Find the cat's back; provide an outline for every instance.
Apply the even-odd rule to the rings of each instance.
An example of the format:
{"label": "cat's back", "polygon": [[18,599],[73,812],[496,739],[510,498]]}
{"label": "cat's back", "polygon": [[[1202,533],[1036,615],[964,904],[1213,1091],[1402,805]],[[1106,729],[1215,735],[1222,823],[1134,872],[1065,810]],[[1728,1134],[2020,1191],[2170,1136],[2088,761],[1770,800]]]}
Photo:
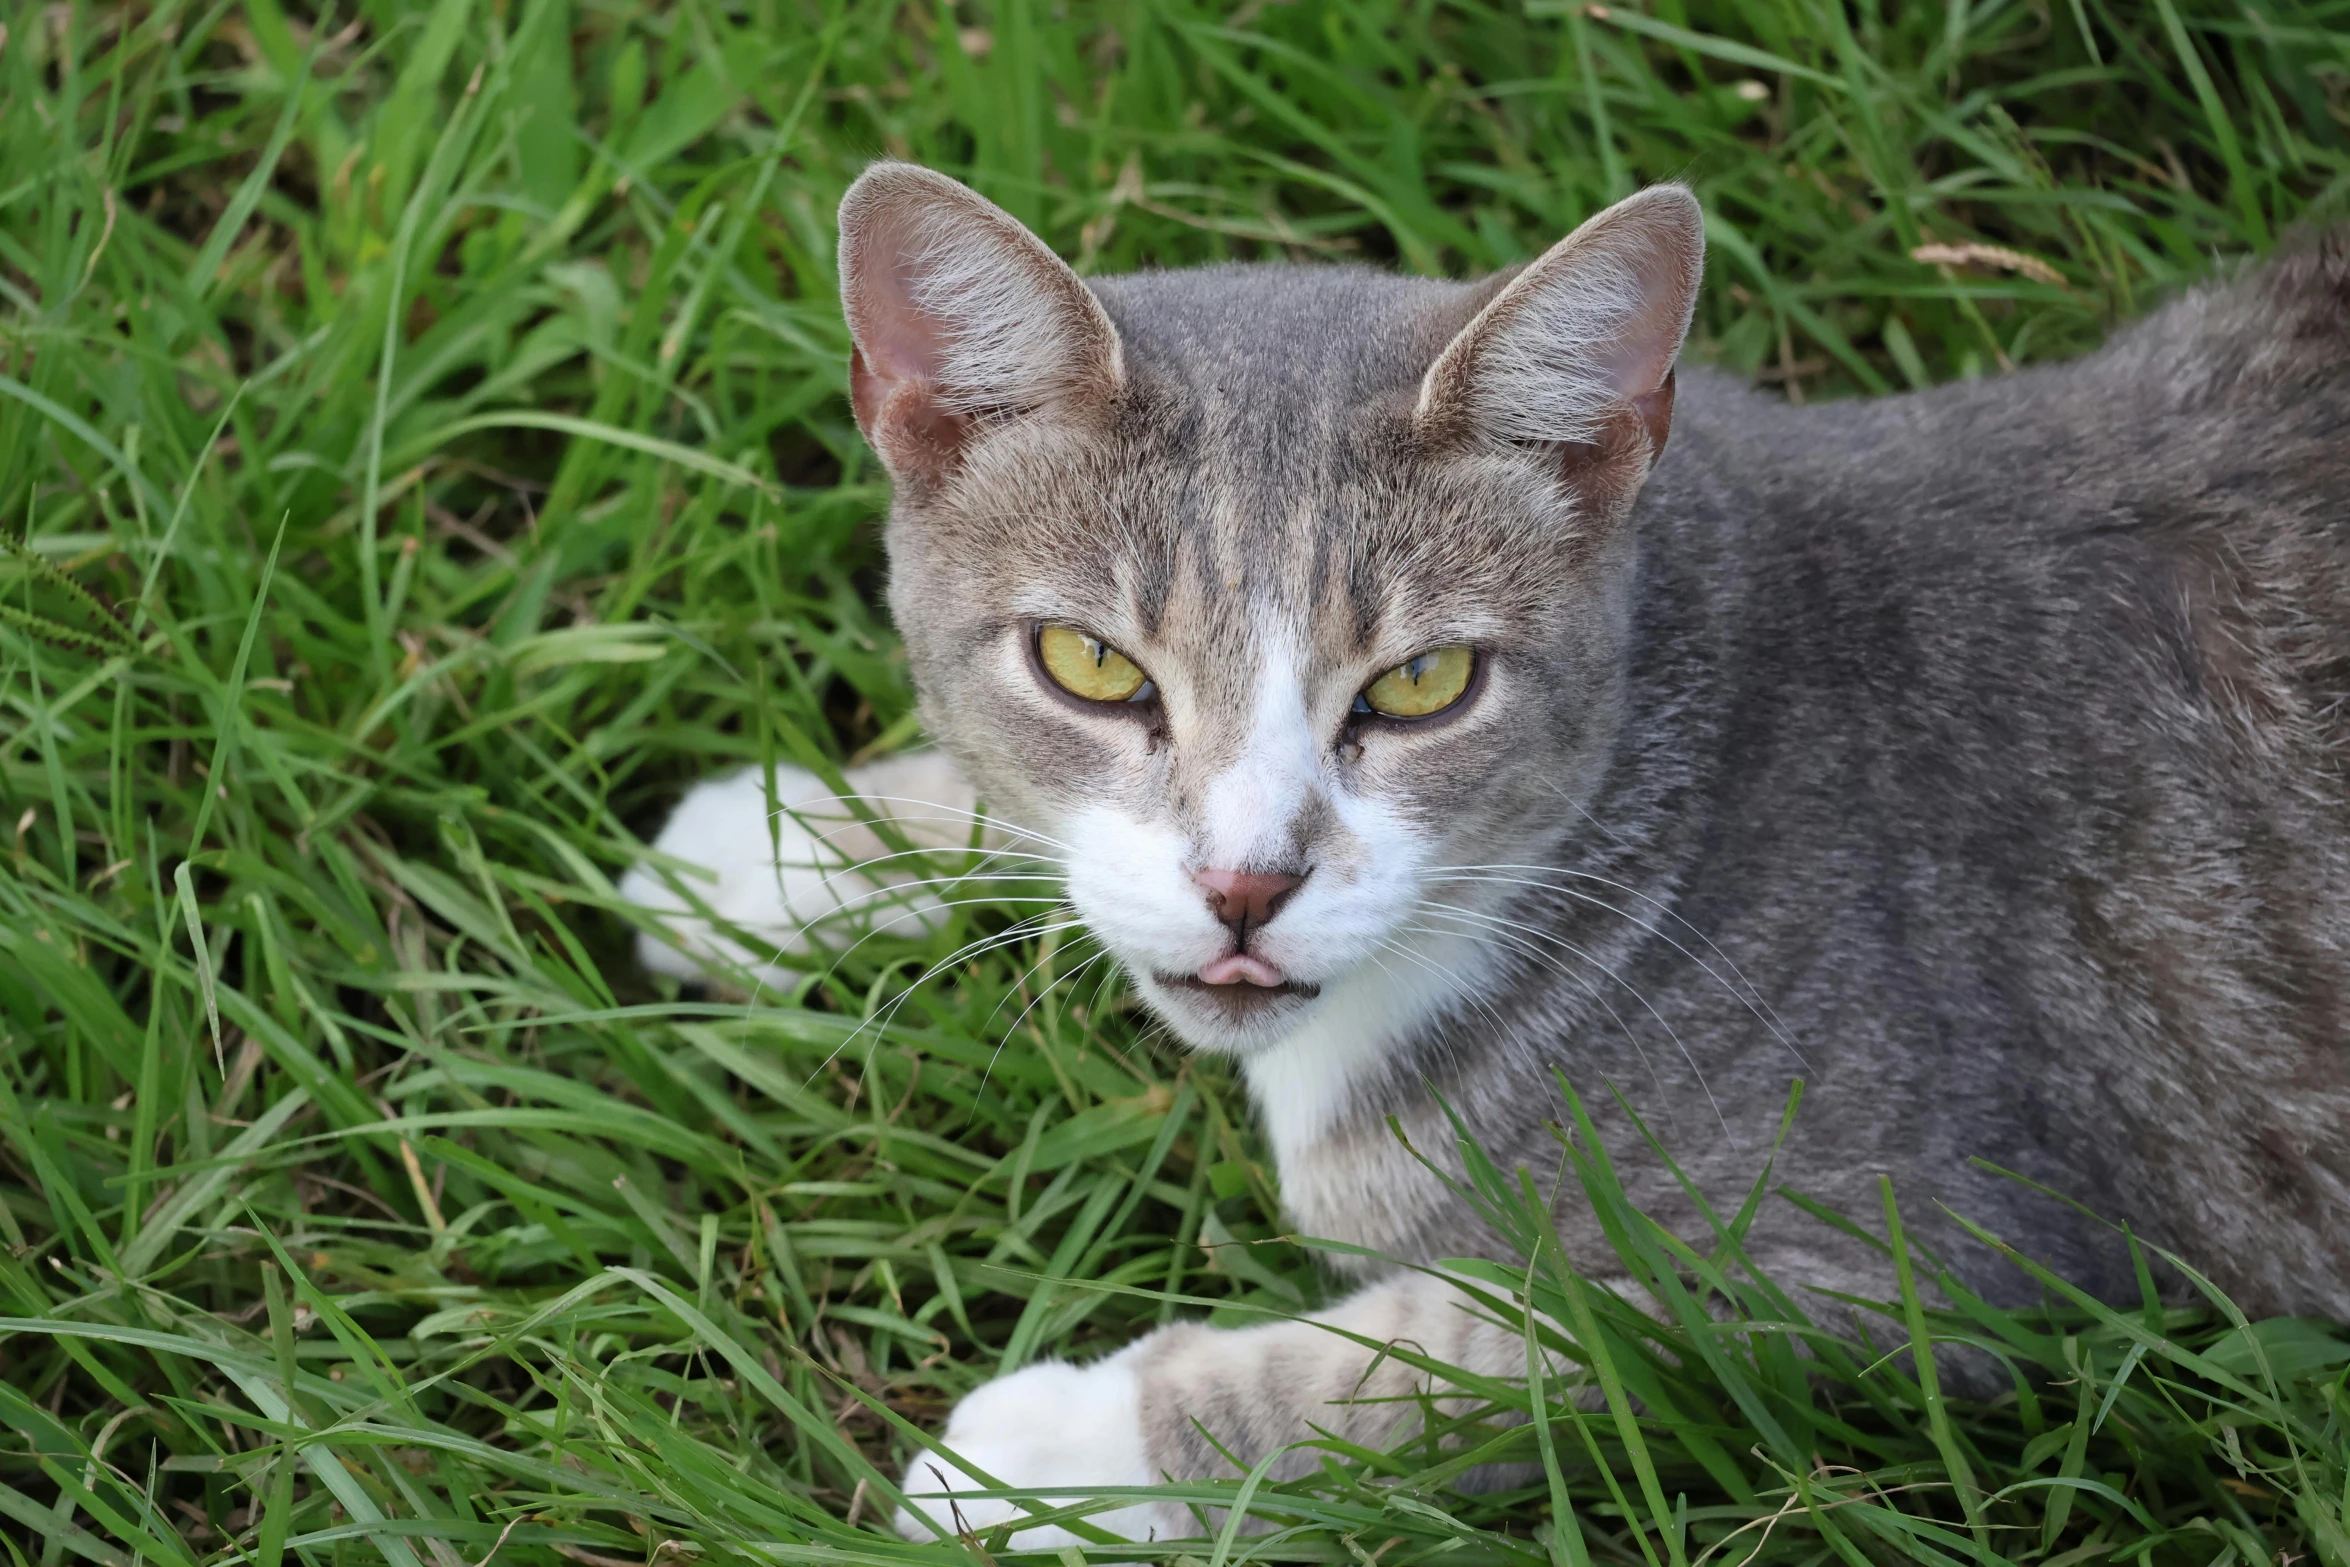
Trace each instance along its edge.
{"label": "cat's back", "polygon": [[[2350,1149],[2350,970],[2338,938],[2350,914],[2350,253],[2337,234],[2184,297],[2077,362],[1911,395],[1801,410],[1698,376],[1644,511],[1656,548],[1651,598],[1658,625],[1695,622],[1704,665],[1727,675],[1702,752],[1716,769],[1697,910],[1721,925],[1763,908],[1804,908],[1802,930],[1774,922],[1748,966],[1798,974],[1818,930],[1851,972],[1852,1029],[1880,1016],[1952,1019],[1953,1063],[1996,1062],[2026,1106],[2052,1103],[2113,1132],[2104,1200],[2240,1261],[2226,1283],[2265,1308],[2340,1311],[2350,1299]],[[2004,1108],[1982,1136],[2022,1123]]]}
{"label": "cat's back", "polygon": [[[1686,440],[1694,476],[1660,471],[1653,513],[1670,549],[1704,549],[1694,532],[1725,516],[1741,530],[1717,588],[1750,616],[1800,683],[1842,681],[1856,666],[1893,700],[2030,734],[2042,721],[2075,729],[2109,718],[2115,746],[2144,734],[2154,705],[2210,721],[2235,751],[2330,777],[2350,741],[2350,230],[2312,237],[2281,257],[2203,286],[2125,330],[2095,354],[2059,365],[1907,395],[1797,409],[1709,378],[1694,378],[1676,442]],[[2194,741],[2207,726],[2183,719],[2170,727],[2180,741]]]}
{"label": "cat's back", "polygon": [[2189,292],[2075,367],[2082,389],[2105,388],[2120,406],[2205,424],[2213,432],[2230,427],[2232,414],[2258,411],[2260,423],[2235,427],[2237,434],[2272,452],[2301,439],[2333,443],[2326,471],[2307,477],[2339,480],[2350,473],[2350,454],[2339,443],[2350,420],[2350,226],[2302,235],[2280,255]]}
{"label": "cat's back", "polygon": [[2117,333],[2102,349],[2074,361],[1902,395],[1802,408],[1712,384],[1701,395],[1703,431],[1757,488],[1782,501],[1808,490],[1804,512],[1875,512],[1891,524],[1926,523],[1958,543],[2000,545],[2063,537],[2083,529],[2194,530],[2253,506],[2292,499],[2333,504],[2327,522],[2350,528],[2341,504],[2350,494],[2350,227],[2307,237],[2284,254],[2198,288]]}

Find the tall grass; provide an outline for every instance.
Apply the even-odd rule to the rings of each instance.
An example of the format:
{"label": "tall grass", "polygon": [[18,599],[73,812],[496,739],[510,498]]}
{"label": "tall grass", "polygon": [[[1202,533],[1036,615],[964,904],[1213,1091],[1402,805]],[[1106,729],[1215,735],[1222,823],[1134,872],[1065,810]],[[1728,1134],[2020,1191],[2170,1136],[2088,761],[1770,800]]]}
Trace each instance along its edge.
{"label": "tall grass", "polygon": [[[1249,1321],[1317,1298],[1313,1249],[1286,1236],[1265,1158],[1220,1070],[1179,1056],[1053,937],[940,963],[1021,911],[964,907],[936,935],[884,934],[750,1008],[682,996],[635,969],[612,882],[686,780],[743,760],[832,765],[914,742],[905,672],[874,603],[881,482],[846,413],[828,215],[862,161],[885,151],[965,174],[1089,270],[1285,254],[1463,273],[1522,258],[1640,180],[1687,177],[1707,201],[1713,260],[1696,352],[1804,398],[1883,390],[2053,358],[2350,190],[2350,0],[1655,1],[1649,4],[1122,0],[1091,6],[448,0],[222,4],[15,5],[0,38],[0,1412],[0,1538],[19,1567],[93,1563],[872,1563],[1002,1555],[1001,1540],[905,1547],[885,1527],[897,1455],[975,1382],[1045,1354],[1082,1354],[1181,1313]],[[1529,1262],[1486,1274],[1493,1311],[1547,1333],[1577,1373],[1470,1389],[1501,1418],[1251,1493],[1266,1534],[1063,1555],[1350,1562],[2350,1562],[2350,1405],[2342,1340],[2319,1326],[2067,1299],[2024,1317],[1935,1291],[1931,1258],[1854,1330],[1743,1266],[1736,1213],[1711,1237],[1666,1237],[1630,1211],[1587,1144],[1577,1173],[1669,1314],[1655,1322],[1581,1286],[1496,1170],[1477,1189]],[[1943,1399],[1915,1346],[1955,1335],[1993,1347],[2016,1371],[2001,1399]],[[1495,1455],[1535,1465],[1531,1487],[1468,1497],[1450,1482]],[[1856,1223],[1900,1250],[1895,1195]]]}

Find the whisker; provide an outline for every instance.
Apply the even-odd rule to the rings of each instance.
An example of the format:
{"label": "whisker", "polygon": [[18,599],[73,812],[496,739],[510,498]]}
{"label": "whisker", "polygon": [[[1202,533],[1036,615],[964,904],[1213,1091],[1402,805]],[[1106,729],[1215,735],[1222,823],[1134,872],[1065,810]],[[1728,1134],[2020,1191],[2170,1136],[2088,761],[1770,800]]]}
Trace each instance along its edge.
{"label": "whisker", "polygon": [[[931,877],[878,884],[862,893],[840,899],[832,909],[811,916],[801,927],[806,929],[858,909],[859,905],[894,894],[904,894],[932,887],[962,888],[975,880],[1062,885],[1064,878],[1048,873],[1004,873],[975,878],[965,875]],[[999,895],[981,895],[963,902],[986,902],[992,896],[998,901],[1015,902],[1032,900],[1037,894],[1004,893]],[[828,877],[825,890],[830,890]]]}
{"label": "whisker", "polygon": [[[973,809],[912,797],[860,793],[840,796],[827,796],[808,802],[806,806],[779,806],[780,811],[798,817],[803,810],[829,803],[874,802],[914,806],[1037,841],[1067,852],[1075,852],[1070,844],[1034,830]],[[874,821],[911,822],[920,820],[912,817],[875,815]]]}
{"label": "whisker", "polygon": [[[1498,1033],[1507,1033],[1506,1026],[1491,1007],[1461,984],[1457,971],[1389,939],[1382,940],[1379,948],[1367,955],[1378,963],[1377,950],[1384,950],[1410,960],[1452,986],[1492,1019]],[[1445,1059],[1457,1069],[1463,1065],[1463,1051],[1449,1031],[1438,1030],[1430,1034],[1425,1042],[1441,1051]],[[1379,962],[1380,969],[1392,977],[1395,973],[1383,962]],[[1441,934],[1432,930],[1421,930],[1422,934]]]}
{"label": "whisker", "polygon": [[1023,852],[996,851],[978,857],[972,864],[958,869],[943,871],[915,882],[889,879],[887,873],[876,874],[875,868],[910,859],[921,862],[910,869],[929,870],[933,860],[950,859],[965,852],[910,849],[859,860],[842,855],[835,864],[807,860],[776,860],[775,870],[820,870],[820,883],[828,889],[841,879],[861,876],[872,882],[877,889],[958,881],[1010,880],[1066,880],[1063,871],[1020,868],[1052,866],[1060,861]]}
{"label": "whisker", "polygon": [[[1052,907],[1024,917],[1001,931],[977,937],[932,964],[926,965],[923,974],[908,986],[906,994],[925,979],[987,954],[1001,946],[1015,944],[1034,932],[1027,929],[1034,921],[1045,919],[1058,910],[1059,899],[1050,900]],[[827,977],[837,970],[840,959],[826,971]],[[862,938],[857,945],[881,932],[877,930]],[[842,954],[842,961],[854,950],[853,946]],[[1068,928],[1068,923],[1052,929]],[[970,900],[980,902],[998,900]]]}
{"label": "whisker", "polygon": [[[817,978],[829,980],[837,973],[842,963],[867,941],[883,934],[893,926],[907,919],[918,918],[926,911],[904,910],[887,920],[878,923],[834,957]],[[965,900],[947,900],[940,907],[950,908],[973,904],[1031,901],[1056,903],[1060,900],[987,898]],[[761,966],[763,970],[776,968],[789,948],[787,944],[775,946]],[[753,988],[746,1010],[756,1005],[766,985],[763,973],[759,984]],[[1043,918],[1046,910],[1034,915],[1026,916],[1012,928],[1030,919]],[[803,931],[812,927],[804,925],[798,928]],[[818,1067],[829,1063],[830,1057]]]}
{"label": "whisker", "polygon": [[[878,1013],[870,1013],[816,1068],[819,1072],[861,1034],[867,1023],[877,1022],[876,1039],[882,1037],[896,1013],[922,984],[957,965],[1028,938],[1070,928],[1083,922],[1073,921],[1031,930],[1031,922],[1048,917],[1052,908],[1025,917],[995,935],[976,938],[923,970]],[[1027,897],[986,897],[942,902],[940,908],[1009,902],[1043,902],[1058,908],[1062,900]],[[878,925],[841,952],[823,972],[828,980],[859,947],[884,931],[886,926]],[[906,910],[888,923],[919,916],[927,910]]]}
{"label": "whisker", "polygon": [[[1497,864],[1438,867],[1439,872],[1478,871],[1491,872],[1530,871],[1567,876],[1598,883],[1618,890],[1650,906],[1685,929],[1723,964],[1746,990],[1749,1003],[1771,1013],[1768,999],[1701,927],[1695,925],[1670,904],[1628,883],[1590,871],[1543,864],[1501,863]],[[1779,1024],[1774,1013],[1766,1020],[1775,1027]]]}
{"label": "whisker", "polygon": [[[1452,983],[1457,993],[1465,997],[1492,1021],[1497,1038],[1507,1038],[1513,1031],[1494,1008],[1465,984],[1457,970],[1450,966],[1438,964],[1426,954],[1404,946],[1391,937],[1381,940],[1380,948],[1409,959],[1427,970]],[[1398,928],[1398,934],[1411,933],[1443,938],[1466,938],[1474,944],[1483,939],[1479,932],[1450,930],[1413,923]],[[1430,1037],[1455,1067],[1460,1068],[1465,1065],[1463,1052],[1450,1031],[1438,1031]],[[1628,1037],[1654,1080],[1654,1070],[1637,1038],[1626,1031]],[[1669,1122],[1672,1114],[1669,1100],[1664,1100],[1660,1083],[1658,1092]],[[1569,972],[1569,977],[1576,978],[1590,988],[1587,982]],[[1393,973],[1381,962],[1382,971]],[[1593,992],[1604,1008],[1607,1004]],[[1535,952],[1537,958],[1544,956]]]}
{"label": "whisker", "polygon": [[[1062,865],[1070,863],[1068,856],[1047,853],[1023,846],[1010,846],[988,849],[967,845],[919,846],[861,859],[854,858],[844,852],[839,854],[839,864],[850,867],[915,856],[975,856],[978,863],[1001,859],[1012,859]],[[849,822],[822,833],[810,833],[811,840],[838,849],[831,841],[844,834],[865,827],[863,822]],[[814,865],[810,862],[778,860],[779,864]]]}
{"label": "whisker", "polygon": [[[1000,1037],[974,1094],[973,1111],[977,1111],[978,1097],[982,1095],[991,1075],[994,1064],[1026,1018],[1060,985],[1075,979],[1096,963],[1109,955],[1104,948],[1089,956],[1067,973],[1048,983],[1013,1021]],[[1040,959],[1039,963],[1026,972],[1030,975],[1048,959]],[[1028,977],[1024,973],[1022,983]]]}
{"label": "whisker", "polygon": [[[923,985],[991,952],[1083,928],[1081,919],[1052,920],[1063,898],[1011,891],[1019,886],[1062,885],[1073,851],[1060,839],[969,808],[914,797],[859,793],[827,796],[799,804],[779,804],[768,819],[789,816],[815,844],[837,852],[803,859],[776,857],[776,869],[813,869],[836,904],[798,925],[803,933],[848,920],[870,919],[870,926],[831,958],[818,977],[830,980],[864,944],[905,924],[958,908],[994,904],[1046,904],[998,932],[974,938],[931,964],[846,1033],[807,1076],[810,1083],[869,1032],[883,1038],[899,1013]],[[1008,840],[993,847],[977,844],[920,845],[860,859],[838,849],[835,839],[880,826],[937,827],[950,822],[970,823]],[[1062,985],[1072,985],[1111,956],[1105,949],[1085,958],[1038,992],[999,1038],[996,1055],[1038,1006]],[[969,865],[925,876],[886,880],[887,868],[910,860],[927,864],[969,856]],[[748,1008],[756,1008],[791,942],[774,946],[752,988]],[[1051,957],[1049,952],[1022,973],[984,1025],[990,1033],[1004,1006]],[[957,892],[999,887],[967,897],[930,898],[917,907],[910,899],[929,891]],[[870,814],[855,809],[867,805],[906,805],[911,811]],[[722,929],[734,923],[704,907],[697,916]],[[872,883],[861,890],[838,889],[839,882],[854,876]],[[1097,1001],[1118,969],[1107,966],[1094,992]],[[983,1094],[995,1059],[992,1054],[977,1090]],[[891,902],[908,905],[888,912]]]}
{"label": "whisker", "polygon": [[[1058,906],[1066,901],[1057,895],[990,893],[966,898],[939,899],[926,907],[902,909],[882,920],[877,911],[862,911],[859,918],[878,921],[835,955],[835,962],[824,971],[828,978],[866,942],[890,932],[908,920],[921,920],[935,913],[961,908],[984,908],[997,905],[1035,905]],[[822,916],[799,928],[804,932],[816,930],[829,916]]]}
{"label": "whisker", "polygon": [[[1634,1050],[1651,1079],[1670,1126],[1676,1123],[1671,1102],[1653,1062],[1638,1035],[1601,991],[1586,977],[1513,932],[1505,930],[1498,933],[1511,944],[1511,949],[1548,967],[1582,987],[1591,1000],[1605,1012]],[[1473,941],[1487,938],[1497,933],[1471,927],[1466,930],[1423,925],[1415,923],[1400,928],[1405,931],[1443,937],[1466,936]],[[1435,912],[1439,918],[1455,916],[1440,912],[1432,906],[1423,905],[1423,911]]]}
{"label": "whisker", "polygon": [[[971,1112],[976,1114],[979,1096],[984,1093],[984,1089],[992,1073],[992,1068],[1012,1034],[1016,1032],[1019,1025],[1036,1003],[1031,1002],[999,1038],[995,1049],[991,1052],[987,1066],[983,1071],[982,1077],[975,1091]],[[980,1030],[981,1034],[991,1031],[996,1016],[1000,1015],[1001,1008],[1029,977],[1051,960],[1054,950],[1049,950],[1017,978],[996,1007]],[[902,1003],[924,979],[928,978],[947,965],[943,963],[912,983],[891,1002],[891,1014],[893,1018],[896,1007]],[[1102,954],[1097,953],[1094,957],[1088,958],[1069,974],[1056,979],[1037,997],[1039,1001],[1063,980],[1079,974]],[[1045,930],[1034,933],[1040,939],[1058,930],[1069,928],[1065,926],[1049,927]]]}
{"label": "whisker", "polygon": [[1004,931],[966,944],[924,971],[879,1010],[869,1014],[818,1065],[806,1081],[811,1081],[870,1026],[878,1039],[884,1035],[898,1011],[926,981],[951,968],[1002,947],[1016,945],[1022,941],[1082,927],[1082,922],[1072,919],[1031,929],[1030,920],[1046,917],[1040,914],[1009,927]]}
{"label": "whisker", "polygon": [[1056,856],[1041,855],[1027,850],[1003,850],[976,852],[964,849],[913,848],[857,859],[831,845],[826,847],[835,851],[830,859],[777,859],[774,863],[777,869],[801,869],[822,870],[830,877],[909,859],[951,862],[969,854],[971,863],[956,874],[973,875],[1000,874],[990,867],[998,865],[1064,866],[1065,862]]}
{"label": "whisker", "polygon": [[[1497,1037],[1506,1038],[1512,1030],[1495,1009],[1463,981],[1456,968],[1438,963],[1432,957],[1401,945],[1391,937],[1381,939],[1380,947],[1371,954],[1375,962],[1377,950],[1387,950],[1413,961],[1452,985],[1455,993],[1480,1009],[1493,1022]],[[1411,925],[1400,928],[1404,931],[1434,936],[1465,933],[1447,932],[1429,927]],[[1447,1041],[1443,1047],[1458,1063],[1460,1052]],[[1382,971],[1393,974],[1382,962]]]}
{"label": "whisker", "polygon": [[[929,908],[905,910],[869,930],[855,942],[835,955],[834,962],[822,971],[822,977],[830,977],[844,960],[865,942],[910,918],[919,918],[933,912],[955,908],[1007,904],[1033,904],[1058,905],[1064,900],[1056,896],[1005,894],[990,894],[973,898],[939,900]],[[714,931],[729,929],[746,934],[738,923],[713,914],[705,916],[690,910],[677,910],[670,913],[687,915],[713,927]],[[768,957],[757,962],[762,970],[777,967],[790,948],[788,942],[770,947]],[[815,929],[827,915],[797,927],[803,932]],[[754,1005],[765,985],[762,980],[751,992]],[[693,954],[700,961],[709,961],[713,955]]]}
{"label": "whisker", "polygon": [[[1762,993],[1706,934],[1668,905],[1621,882],[1592,873],[1551,866],[1505,864],[1440,867],[1427,872],[1431,880],[1466,881],[1522,886],[1563,895],[1622,917],[1687,958],[1759,1020],[1808,1073],[1812,1066],[1786,1031]],[[1739,984],[1733,985],[1701,957],[1655,926],[1595,895],[1529,878],[1481,873],[1517,870],[1539,871],[1600,882],[1651,905],[1686,929],[1728,968]]]}
{"label": "whisker", "polygon": [[[1097,981],[1093,995],[1086,1004],[1089,1012],[1098,1010],[1101,1004],[1102,997],[1110,982],[1119,977],[1122,971],[1118,963],[1112,962],[1103,972],[1101,979]],[[1113,956],[1106,947],[1102,950],[1104,956]]]}
{"label": "whisker", "polygon": [[[1673,939],[1634,914],[1581,891],[1532,878],[1494,874],[1515,871],[1530,871],[1596,882],[1621,891],[1652,906],[1688,930],[1729,968],[1736,967],[1711,939],[1668,904],[1616,879],[1572,868],[1537,864],[1497,863],[1431,867],[1429,875],[1450,880],[1481,880],[1560,893],[1623,916],[1642,930],[1670,943]],[[1741,972],[1736,977],[1759,1001],[1760,993]],[[1675,943],[1676,950],[1687,952]]]}
{"label": "whisker", "polygon": [[[980,881],[1057,883],[1066,879],[1054,872],[980,869],[989,860],[1060,863],[1058,858],[1009,849],[982,852],[979,863],[967,869],[931,877],[886,881],[872,878],[871,869],[897,860],[974,852],[961,849],[909,849],[861,860],[843,857],[840,864],[827,868],[811,862],[777,860],[776,869],[823,869],[820,885],[829,891],[840,878],[860,875],[875,883],[869,890],[854,897],[840,899],[834,909],[821,912],[804,923],[807,929],[869,900],[931,886],[951,886]],[[1023,901],[1014,896],[1002,901]]]}
{"label": "whisker", "polygon": [[1632,846],[1593,816],[1583,804],[1551,780],[1543,779],[1542,783],[1553,793],[1572,808],[1597,831],[1620,848],[1630,850]]}
{"label": "whisker", "polygon": [[[1036,962],[1017,976],[981,1027],[982,1034],[993,1031],[993,1026],[1002,1009],[1029,979],[1056,955],[1058,948],[1047,950],[1040,955]],[[1007,1036],[1017,1029],[1018,1023],[1026,1014],[1026,1009],[1005,1032]]]}
{"label": "whisker", "polygon": [[[911,996],[921,983],[947,967],[944,963],[910,984],[893,999],[880,1015],[881,1019],[880,1029],[885,1030],[889,1023],[893,1021],[897,1011]],[[1070,929],[1082,929],[1082,922],[1073,920],[1024,932],[1021,939],[1032,939],[1041,940]],[[982,1079],[976,1092],[983,1092],[995,1060],[1000,1054],[1009,1037],[1008,1033],[1000,1039],[990,1056],[987,1068],[983,1070]],[[1052,955],[1048,953],[1028,969],[1015,984],[1023,983]],[[999,950],[1002,946],[1013,944],[1000,942],[982,951]],[[1002,1002],[998,1002],[999,1013]],[[991,1014],[990,1025],[995,1014]],[[971,954],[975,957],[984,954]]]}
{"label": "whisker", "polygon": [[[839,900],[833,909],[820,912],[801,923],[800,929],[809,929],[871,899],[933,886],[957,886],[964,883],[989,881],[1060,883],[1064,878],[1052,872],[984,871],[973,869],[940,876],[878,882],[865,893]],[[694,901],[685,909],[665,911],[719,923],[734,923],[712,910],[696,890],[674,877],[668,879],[669,889]],[[837,878],[889,860],[932,851],[906,851],[869,860],[847,863],[826,872],[819,883],[828,891]],[[819,868],[812,864],[778,861],[775,869]],[[1025,896],[1006,894],[996,901],[1014,902],[1029,901]]]}
{"label": "whisker", "polygon": [[1428,903],[1422,906],[1450,917],[1474,920],[1500,929],[1520,939],[1547,942],[1595,968],[1634,997],[1666,1033],[1695,1076],[1727,1139],[1733,1135],[1703,1072],[1684,1041],[1643,992],[1588,951],[1567,940],[1526,925],[1455,905]]}
{"label": "whisker", "polygon": [[[928,972],[935,972],[979,953],[971,950],[1019,931],[1033,921],[1047,918],[1060,903],[1059,899],[1028,898],[1014,899],[990,897],[943,902],[940,907],[949,908],[1005,902],[1045,902],[1049,907],[1023,917],[1004,930],[975,938],[929,967]],[[896,925],[910,919],[919,919],[929,910],[902,910],[876,925],[838,954],[823,971],[822,978],[831,979],[847,959],[866,942],[886,933]]]}

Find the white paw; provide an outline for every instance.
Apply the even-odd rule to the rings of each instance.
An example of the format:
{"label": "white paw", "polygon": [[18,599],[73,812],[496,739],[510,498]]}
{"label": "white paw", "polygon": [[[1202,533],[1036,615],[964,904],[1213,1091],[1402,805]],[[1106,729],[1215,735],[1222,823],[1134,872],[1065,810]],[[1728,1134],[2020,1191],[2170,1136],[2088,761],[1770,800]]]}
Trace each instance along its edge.
{"label": "white paw", "polygon": [[[1150,1485],[1159,1478],[1148,1466],[1141,1422],[1139,1381],[1123,1355],[1082,1367],[1062,1362],[1043,1362],[981,1386],[954,1409],[940,1443],[1008,1488]],[[895,1527],[909,1541],[977,1533],[1035,1510],[1004,1499],[967,1494],[990,1488],[938,1451],[928,1451],[911,1461],[901,1486],[914,1505],[897,1513]],[[1187,1515],[1165,1504],[1143,1502],[1088,1514],[1088,1523],[1133,1541],[1186,1536],[1196,1532]],[[1014,1531],[1008,1545],[1017,1549],[1077,1544],[1077,1536],[1057,1524]],[[1080,1493],[1037,1498],[1037,1509],[1055,1508],[1084,1499]]]}
{"label": "white paw", "polygon": [[[828,945],[844,945],[873,930],[916,935],[935,926],[940,900],[924,891],[884,887],[926,873],[923,859],[885,859],[891,851],[821,780],[801,769],[778,765],[774,772],[775,813],[772,828],[765,769],[754,767],[698,785],[680,801],[653,845],[656,853],[699,869],[673,868],[666,875],[648,863],[634,867],[619,885],[622,898],[658,913],[676,945],[640,933],[639,958],[648,969],[689,979],[734,970],[761,986],[789,983],[793,975],[779,960],[809,948],[808,929],[822,921]],[[724,934],[671,885],[670,876],[748,942]],[[892,815],[901,807],[877,803],[873,811]],[[855,867],[866,860],[883,862],[871,873]]]}

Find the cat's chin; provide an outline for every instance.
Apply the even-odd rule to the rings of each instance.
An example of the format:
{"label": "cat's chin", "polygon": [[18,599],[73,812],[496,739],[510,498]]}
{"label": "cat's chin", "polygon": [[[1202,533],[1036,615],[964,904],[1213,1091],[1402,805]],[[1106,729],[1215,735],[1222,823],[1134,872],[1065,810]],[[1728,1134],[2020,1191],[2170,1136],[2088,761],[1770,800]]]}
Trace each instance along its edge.
{"label": "cat's chin", "polygon": [[1198,1049],[1232,1051],[1272,1042],[1290,1032],[1322,992],[1320,984],[1291,980],[1269,986],[1247,983],[1211,984],[1192,974],[1152,973],[1147,986],[1148,997],[1165,1020],[1190,1045]]}

